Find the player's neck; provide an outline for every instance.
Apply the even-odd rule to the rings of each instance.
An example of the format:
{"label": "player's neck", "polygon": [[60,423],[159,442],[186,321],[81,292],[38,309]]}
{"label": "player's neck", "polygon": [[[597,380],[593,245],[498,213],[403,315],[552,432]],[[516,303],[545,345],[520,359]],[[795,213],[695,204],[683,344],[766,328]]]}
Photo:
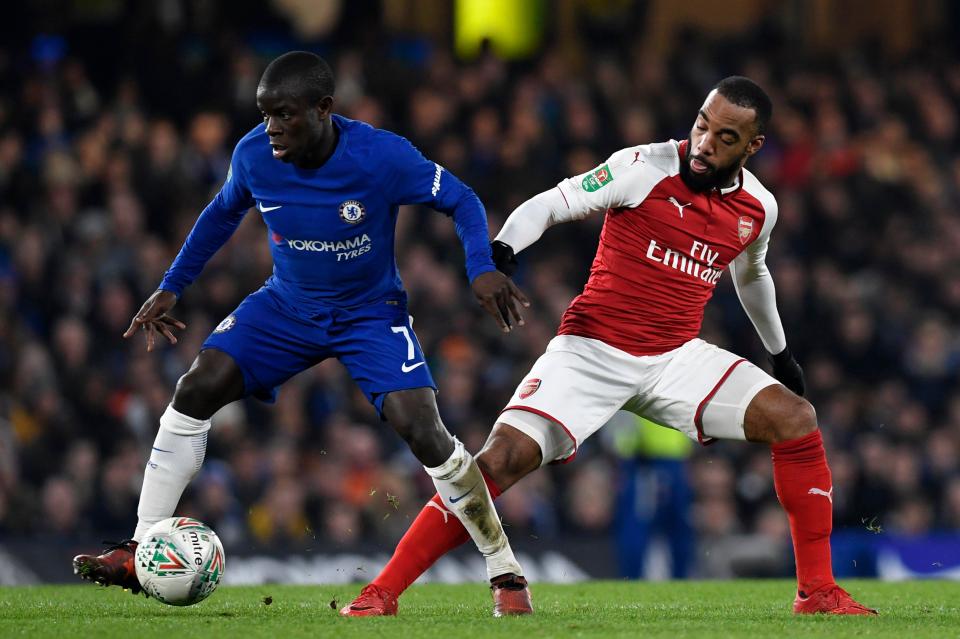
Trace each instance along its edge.
{"label": "player's neck", "polygon": [[296,162],[297,167],[303,169],[319,169],[328,161],[335,151],[339,140],[339,131],[332,121],[332,117],[324,120],[322,134],[316,144],[306,153],[304,158],[300,162]]}

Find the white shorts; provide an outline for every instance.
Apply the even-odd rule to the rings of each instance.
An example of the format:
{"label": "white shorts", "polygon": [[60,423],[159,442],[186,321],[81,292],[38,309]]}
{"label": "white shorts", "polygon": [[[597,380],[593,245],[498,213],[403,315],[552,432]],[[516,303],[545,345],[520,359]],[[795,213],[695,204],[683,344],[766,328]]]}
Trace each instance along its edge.
{"label": "white shorts", "polygon": [[619,410],[626,410],[684,433],[704,445],[718,438],[745,440],[743,424],[747,406],[761,389],[779,383],[766,372],[744,359],[700,339],[694,339],[669,352],[653,356],[634,356],[597,340],[578,336],[561,335],[554,338],[518,387],[498,420],[516,428],[538,442],[543,453],[543,463],[571,460],[579,444],[599,429]]}

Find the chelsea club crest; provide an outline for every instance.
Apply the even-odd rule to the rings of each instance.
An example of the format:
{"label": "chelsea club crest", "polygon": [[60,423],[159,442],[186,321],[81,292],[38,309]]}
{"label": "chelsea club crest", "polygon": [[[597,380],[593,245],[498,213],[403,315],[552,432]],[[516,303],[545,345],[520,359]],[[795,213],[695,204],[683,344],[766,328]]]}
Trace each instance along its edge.
{"label": "chelsea club crest", "polygon": [[221,333],[225,332],[229,330],[235,326],[237,321],[235,315],[230,314],[217,325],[213,332],[216,333]]}
{"label": "chelsea club crest", "polygon": [[354,200],[347,200],[340,205],[339,210],[339,214],[342,220],[349,224],[359,224],[365,217],[365,207],[360,201]]}

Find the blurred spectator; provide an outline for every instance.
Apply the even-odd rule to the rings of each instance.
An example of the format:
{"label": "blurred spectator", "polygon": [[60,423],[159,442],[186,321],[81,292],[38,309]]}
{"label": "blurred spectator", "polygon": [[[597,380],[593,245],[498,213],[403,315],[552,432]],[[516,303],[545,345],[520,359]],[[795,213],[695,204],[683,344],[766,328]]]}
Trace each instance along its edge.
{"label": "blurred spectator", "polygon": [[636,579],[646,576],[646,561],[651,541],[658,541],[667,547],[670,562],[669,575],[676,579],[688,577],[695,554],[695,539],[690,512],[693,494],[687,474],[686,458],[690,455],[693,444],[686,436],[628,412],[620,411],[603,428],[611,430],[616,450],[621,459],[615,520],[615,529],[621,576]]}

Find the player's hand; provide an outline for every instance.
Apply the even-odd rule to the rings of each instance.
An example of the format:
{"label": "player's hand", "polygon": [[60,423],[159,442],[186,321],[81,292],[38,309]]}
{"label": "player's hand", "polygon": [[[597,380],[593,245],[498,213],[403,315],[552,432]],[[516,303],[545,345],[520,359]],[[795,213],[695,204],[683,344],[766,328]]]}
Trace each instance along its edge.
{"label": "player's hand", "polygon": [[472,288],[479,303],[497,322],[503,332],[509,332],[516,325],[524,326],[524,321],[520,311],[520,306],[529,307],[530,303],[521,290],[505,275],[498,271],[490,271],[477,276],[472,283]]}
{"label": "player's hand", "polygon": [[134,335],[139,330],[144,332],[148,352],[152,351],[158,335],[162,335],[172,344],[176,344],[178,340],[173,333],[173,329],[186,329],[186,324],[168,315],[168,311],[173,308],[177,301],[176,295],[170,291],[158,290],[148,298],[139,311],[133,318],[129,327],[122,336],[128,338]]}
{"label": "player's hand", "polygon": [[802,397],[805,392],[805,382],[802,369],[790,350],[788,346],[781,352],[774,355],[770,355],[770,360],[773,366],[773,376],[781,383],[791,391]]}

